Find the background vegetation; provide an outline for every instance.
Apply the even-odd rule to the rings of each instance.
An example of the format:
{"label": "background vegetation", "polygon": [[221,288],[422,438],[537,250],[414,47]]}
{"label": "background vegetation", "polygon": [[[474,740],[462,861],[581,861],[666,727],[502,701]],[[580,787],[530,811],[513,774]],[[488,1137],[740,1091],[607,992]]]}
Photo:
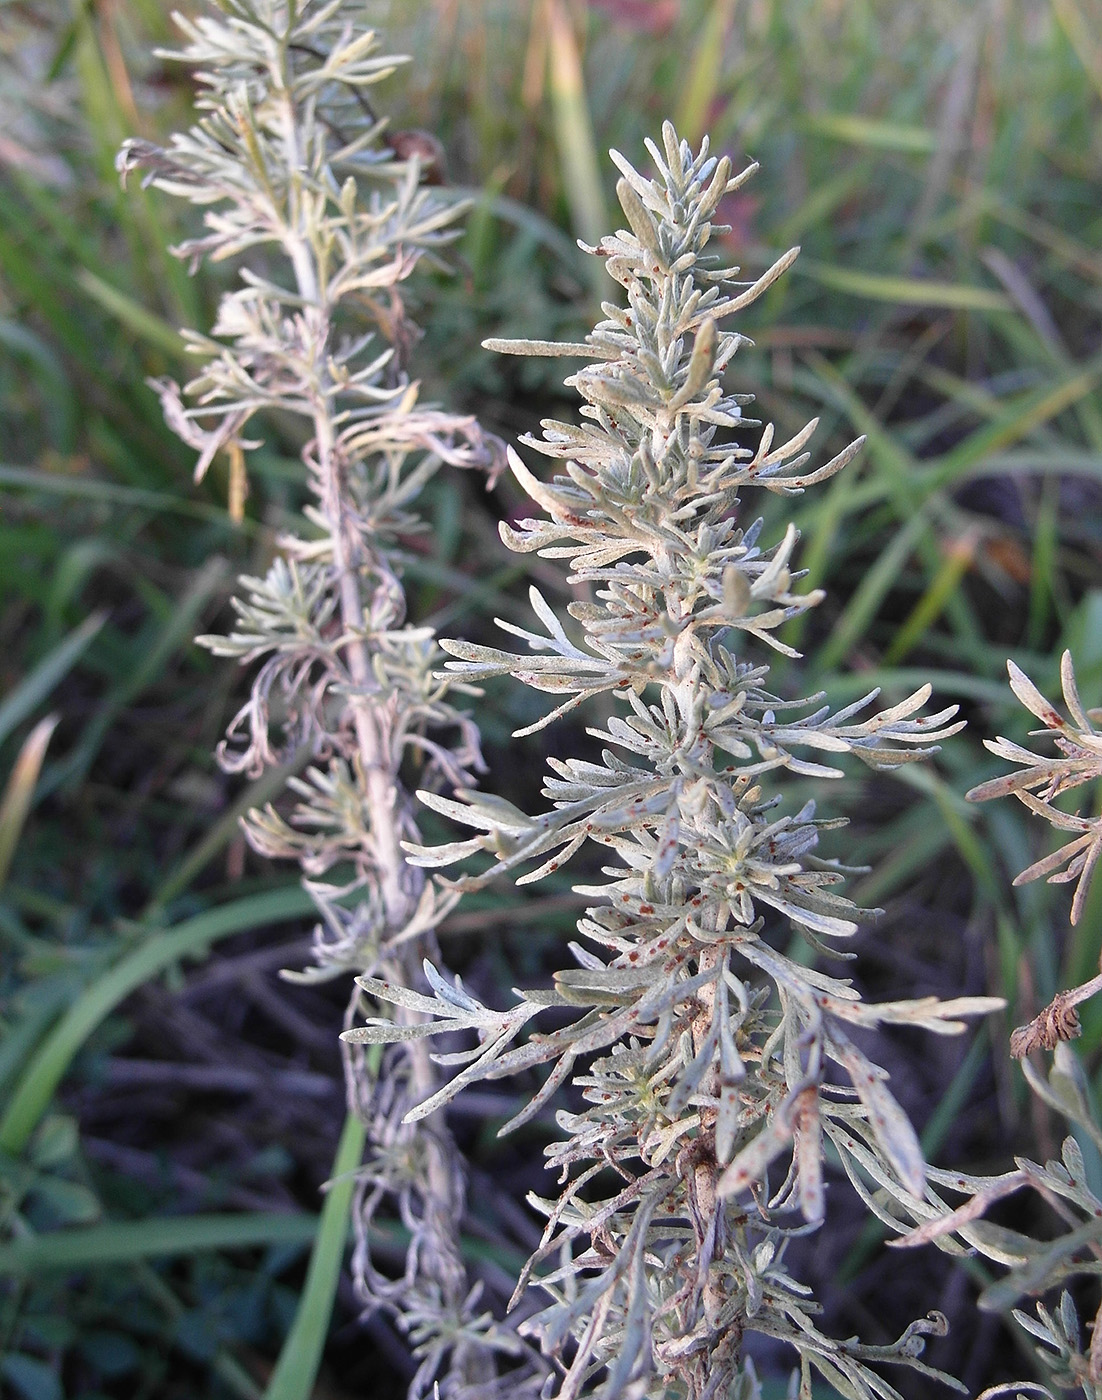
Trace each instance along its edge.
{"label": "background vegetation", "polygon": [[[475,200],[452,278],[423,289],[429,392],[512,439],[548,412],[571,413],[556,363],[501,361],[478,348],[484,335],[575,336],[589,324],[596,293],[571,238],[594,241],[611,219],[609,144],[636,158],[664,117],[763,169],[729,207],[730,245],[753,274],[794,241],[804,248],[796,268],[751,311],[731,377],[785,433],[818,413],[823,454],[862,431],[870,440],[861,461],[796,507],[805,565],[829,598],[790,640],[806,652],[792,689],[819,682],[838,700],[880,684],[891,697],[929,677],[972,721],[930,768],[846,783],[835,804],[855,822],[836,855],[872,870],[854,881],[858,898],[887,912],[861,939],[858,976],[872,993],[1004,994],[1012,1010],[968,1044],[880,1046],[934,1161],[998,1170],[1015,1150],[1051,1155],[1062,1130],[1028,1101],[1005,1056],[1006,1031],[1095,969],[1102,929],[1102,881],[1069,937],[1066,890],[1008,884],[1049,839],[1012,803],[969,809],[961,794],[996,769],[979,740],[1027,729],[1004,681],[1008,653],[1052,696],[1061,648],[1071,646],[1085,703],[1102,704],[1102,13],[1096,0],[925,0],[906,6],[847,0],[395,0],[368,6],[392,46],[416,59],[386,90],[395,127],[425,128],[443,141],[447,177]],[[218,292],[166,254],[185,229],[168,200],[117,186],[113,154],[127,134],[157,140],[190,122],[190,81],[151,52],[173,36],[158,0],[7,1],[0,9],[0,486],[0,780],[0,997],[0,1375],[12,1396],[261,1396],[296,1310],[343,1110],[336,1039],[344,989],[291,987],[276,975],[305,956],[309,927],[294,876],[246,853],[236,818],[265,795],[224,778],[211,755],[243,679],[190,643],[215,624],[236,572],[259,573],[298,490],[293,445],[273,423],[240,522],[227,513],[225,463],[193,487],[188,452],[163,425],[147,376],[185,370],[177,326],[207,326]],[[997,1318],[967,1312],[979,1279],[931,1254],[886,1259],[837,1185],[827,1229],[808,1242],[803,1271],[837,1281],[827,1327],[879,1340],[936,1305],[958,1324],[930,1356],[973,1390],[1031,1365],[1008,1349]],[[489,639],[492,615],[511,615],[518,569],[495,535],[519,498],[449,475],[432,485],[433,550],[411,573],[414,608],[447,632]],[[477,1164],[472,1196],[488,1227],[467,1245],[492,1285],[528,1243],[522,1194],[537,1185],[549,1120],[502,1144],[492,1134],[513,1100],[510,1086],[460,1102],[456,1124]],[[549,880],[522,909],[495,900],[452,919],[448,959],[484,990],[539,973],[543,950],[570,925],[573,896]],[[338,1294],[324,1367],[279,1368],[280,1395],[401,1394],[405,1346],[378,1317],[364,1329]],[[517,762],[506,735],[533,716],[503,687],[481,706],[491,765],[523,806],[541,755]],[[1102,1066],[1102,1009],[1085,1006],[1079,1053],[1097,1090]],[[1082,1143],[1095,1191],[1102,1189],[1102,1160]],[[784,1356],[760,1361],[782,1379]]]}

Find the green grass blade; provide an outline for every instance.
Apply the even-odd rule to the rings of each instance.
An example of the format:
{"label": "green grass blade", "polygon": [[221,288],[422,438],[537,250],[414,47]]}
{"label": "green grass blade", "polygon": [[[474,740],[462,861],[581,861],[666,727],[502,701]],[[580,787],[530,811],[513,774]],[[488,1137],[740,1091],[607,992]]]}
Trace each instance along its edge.
{"label": "green grass blade", "polygon": [[103,625],[106,614],[99,612],[92,615],[75,629],[30,672],[0,706],[0,744],[37,708],[72,667]]}
{"label": "green grass blade", "polygon": [[823,113],[805,118],[798,123],[799,128],[812,134],[826,137],[859,147],[925,155],[932,155],[938,148],[937,133],[923,127],[873,118],[854,113]]}
{"label": "green grass blade", "polygon": [[1088,244],[1070,236],[1066,230],[1039,217],[1027,209],[1017,207],[995,191],[990,189],[974,192],[971,198],[975,203],[977,210],[990,215],[996,220],[1028,236],[1059,260],[1092,280],[1102,280],[1102,254]]}
{"label": "green grass blade", "polygon": [[921,597],[905,620],[900,625],[884,654],[883,661],[886,666],[896,665],[920,641],[928,629],[942,614],[950,600],[956,593],[963,579],[973,565],[978,541],[974,536],[950,542],[944,560]]}
{"label": "green grass blade", "polygon": [[[555,140],[559,151],[564,189],[575,234],[594,247],[607,231],[609,224],[592,126],[587,104],[583,69],[575,35],[568,14],[560,0],[550,0],[548,8],[550,82]],[[604,268],[596,262],[593,278],[599,292],[605,291]]]}
{"label": "green grass blade", "polygon": [[1049,615],[1055,603],[1054,582],[1057,578],[1057,564],[1059,540],[1059,478],[1045,477],[1042,484],[1033,531],[1033,546],[1030,575],[1027,642],[1031,649],[1039,649],[1044,645],[1045,629]]}
{"label": "green grass blade", "polygon": [[878,831],[879,846],[875,860],[867,859],[874,870],[854,887],[854,896],[863,906],[875,907],[904,890],[943,856],[949,837],[940,823],[930,822],[928,812],[916,806],[892,822],[888,831]]}
{"label": "green grass blade", "polygon": [[0,465],[0,484],[19,488],[149,510],[160,513],[177,514],[223,525],[229,530],[253,535],[258,527],[247,518],[237,526],[232,524],[224,508],[169,493],[122,485],[112,482],[46,472],[30,468]]}
{"label": "green grass blade", "polygon": [[[928,578],[937,576],[943,565],[939,542],[933,526],[944,507],[930,481],[932,473],[920,467],[913,455],[875,417],[830,363],[814,352],[807,359],[833,391],[854,428],[868,437],[867,453],[877,468],[853,488],[845,501],[850,514],[884,497],[891,499],[902,530],[919,555]],[[839,622],[839,637],[828,639],[825,653],[814,661],[824,674],[839,663],[865,632],[906,558],[901,539],[895,540],[865,576]],[[976,621],[964,597],[953,589],[940,593],[938,612],[945,610],[956,634],[973,644],[979,641]]]}
{"label": "green grass blade", "polygon": [[[834,365],[818,352],[810,352],[807,361],[818,376],[833,392],[834,398],[856,431],[869,439],[865,451],[875,460],[876,472],[865,470],[866,479],[855,489],[852,504],[865,509],[872,501],[888,496],[894,497],[901,519],[907,519],[922,501],[921,470],[915,457],[873,414]],[[870,492],[868,497],[862,498],[862,488]]]}
{"label": "green grass blade", "polygon": [[474,207],[467,226],[473,223],[480,209],[498,220],[530,235],[538,244],[554,254],[572,271],[577,269],[578,253],[576,246],[565,232],[538,211],[492,188],[482,189],[477,187],[453,186],[452,191],[458,199],[469,201]]}
{"label": "green grass blade", "polygon": [[865,574],[838,619],[830,635],[815,656],[816,669],[823,674],[829,674],[843,664],[874,618],[881,603],[897,579],[909,555],[915,548],[922,533],[929,528],[929,523],[922,514],[915,514],[897,532]]}
{"label": "green grass blade", "polygon": [[56,1269],[73,1270],[204,1251],[279,1245],[309,1244],[317,1232],[319,1217],[311,1214],[269,1213],[258,1212],[142,1219],[53,1232],[0,1245],[0,1275],[33,1276],[41,1270]]}
{"label": "green grass blade", "polygon": [[[1053,10],[1073,49],[1098,92],[1102,97],[1102,37],[1099,30],[1100,16],[1096,5],[1091,7],[1082,0],[1050,0]],[[1088,12],[1092,7],[1095,11],[1093,15]]]}
{"label": "green grass blade", "polygon": [[79,990],[79,975],[71,970],[66,974],[39,980],[9,1000],[3,1019],[0,1037],[0,1097],[5,1094],[9,1083],[48,1028],[62,1013],[65,1006]]}
{"label": "green grass blade", "polygon": [[183,643],[191,639],[199,617],[209,601],[224,585],[228,576],[228,565],[224,559],[213,557],[199,570],[187,590],[130,673],[118,682],[101,703],[84,729],[79,743],[58,770],[52,772],[47,790],[66,784],[74,787],[86,775],[115,719],[135,697],[156,679],[170,658]]}
{"label": "green grass blade", "polygon": [[172,239],[162,224],[148,190],[121,191],[113,162],[122,139],[134,133],[139,117],[128,97],[129,79],[111,67],[100,41],[99,26],[108,20],[95,7],[71,0],[74,19],[74,67],[79,80],[88,131],[92,138],[93,159],[98,167],[105,196],[113,197],[111,213],[129,244],[132,266],[149,270],[152,291],[171,298],[176,319],[193,325],[196,295],[185,269],[167,248]]}
{"label": "green grass blade", "polygon": [[977,1077],[985,1062],[989,1052],[988,1036],[981,1033],[977,1035],[943,1096],[922,1131],[921,1140],[927,1161],[935,1163],[938,1152],[969,1102]]}
{"label": "green grass blade", "polygon": [[696,149],[705,133],[719,89],[724,67],[725,46],[734,16],[737,0],[713,0],[700,31],[675,117],[674,124],[680,136]]}
{"label": "green grass blade", "polygon": [[365,1139],[365,1127],[354,1114],[348,1114],[334,1160],[332,1174],[303,1290],[293,1324],[287,1336],[265,1394],[265,1400],[309,1400],[312,1394],[327,1335],[347,1238],[350,1204],[355,1184],[354,1174],[361,1160]]}
{"label": "green grass blade", "polygon": [[64,549],[56,558],[43,606],[44,631],[47,635],[61,632],[67,608],[78,605],[81,591],[90,578],[100,569],[110,565],[122,570],[127,568],[126,558],[121,548],[98,535],[79,539]]}
{"label": "green grass blade", "polygon": [[1095,356],[1084,365],[1064,376],[1054,385],[1050,384],[1018,396],[998,418],[976,431],[940,459],[930,476],[932,486],[955,485],[960,476],[988,456],[1018,442],[1093,391],[1102,373],[1102,356]]}
{"label": "green grass blade", "polygon": [[1006,901],[1005,890],[992,853],[976,834],[976,810],[964,802],[963,797],[932,768],[920,768],[916,765],[898,774],[899,780],[922,793],[937,805],[944,827],[963,861],[972,872],[977,887],[994,908],[1002,908]]}
{"label": "green grass blade", "polygon": [[314,906],[306,893],[296,885],[248,896],[189,919],[174,928],[156,932],[106,972],[77,999],[39,1047],[22,1076],[0,1124],[0,1149],[14,1155],[21,1151],[50,1102],[57,1087],[77,1052],[96,1028],[133,991],[177,961],[204,953],[213,941],[244,930],[304,917]]}
{"label": "green grass blade", "polygon": [[24,212],[18,206],[8,209],[0,201],[0,274],[7,286],[20,289],[21,303],[34,306],[36,320],[47,325],[57,344],[81,365],[82,371],[92,377],[102,377],[102,367],[97,357],[88,354],[86,330],[74,313],[70,293],[72,268],[63,268],[49,246],[41,246],[37,259],[28,245],[27,229],[19,221]]}
{"label": "green grass blade", "polygon": [[42,412],[52,446],[60,453],[72,453],[76,446],[79,413],[76,395],[64,367],[50,345],[28,327],[4,317],[0,322],[0,349],[28,364],[38,387],[42,404]]}
{"label": "green grass blade", "polygon": [[165,320],[149,310],[138,302],[91,271],[83,269],[76,278],[86,292],[104,309],[141,340],[165,353],[173,360],[183,363],[186,353],[185,343],[180,333]]}
{"label": "green grass blade", "polygon": [[789,246],[829,223],[836,211],[869,186],[870,168],[868,161],[859,161],[853,167],[845,169],[816,185],[793,213],[776,225],[772,240],[777,246]]}
{"label": "green grass blade", "polygon": [[989,312],[1006,312],[1014,309],[1010,299],[1002,292],[979,286],[864,272],[856,269],[837,267],[810,259],[800,259],[796,266],[796,272],[834,290],[870,299],[898,304]]}

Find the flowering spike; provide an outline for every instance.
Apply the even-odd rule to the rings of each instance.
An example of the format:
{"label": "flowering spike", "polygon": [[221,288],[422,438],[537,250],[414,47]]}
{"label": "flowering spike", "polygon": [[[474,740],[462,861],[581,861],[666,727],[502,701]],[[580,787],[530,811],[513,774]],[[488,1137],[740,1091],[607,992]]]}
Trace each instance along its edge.
{"label": "flowering spike", "polygon": [[[224,768],[254,775],[302,752],[325,757],[287,785],[298,801],[288,819],[270,804],[243,823],[252,846],[267,856],[297,859],[320,916],[310,981],[360,971],[361,986],[397,1008],[385,1026],[361,1029],[353,1043],[401,1042],[376,1072],[358,1049],[347,1055],[349,1102],[368,1128],[369,1153],[357,1180],[355,1278],[365,1308],[387,1307],[413,1339],[420,1362],[409,1395],[425,1396],[439,1376],[447,1395],[486,1394],[497,1384],[500,1354],[509,1353],[510,1390],[534,1398],[545,1370],[510,1333],[481,1312],[459,1248],[466,1182],[455,1146],[440,1118],[421,1129],[402,1120],[413,1105],[429,1116],[441,1084],[427,1041],[426,1013],[443,997],[460,1026],[483,1026],[470,995],[425,963],[430,998],[412,989],[458,894],[432,886],[401,845],[417,835],[411,796],[402,790],[399,767],[412,751],[427,786],[466,790],[482,766],[477,731],[432,671],[441,659],[430,629],[408,625],[395,538],[418,525],[411,503],[422,485],[443,464],[496,470],[501,453],[474,421],[422,404],[406,361],[418,331],[405,314],[401,287],[419,262],[453,240],[459,205],[421,183],[421,162],[375,117],[366,92],[406,60],[384,55],[355,0],[218,0],[220,12],[178,22],[190,42],[179,58],[199,71],[201,120],[163,150],[132,140],[120,152],[119,171],[143,168],[152,184],[203,206],[205,231],[176,251],[193,263],[262,251],[264,259],[224,297],[212,335],[188,337],[202,367],[189,385],[157,384],[169,425],[198,453],[197,479],[223,451],[231,462],[231,511],[244,509],[246,455],[260,444],[245,431],[265,409],[299,417],[304,430],[303,474],[312,498],[300,536],[286,535],[265,578],[243,577],[230,635],[199,639],[218,654],[259,666],[248,698],[219,751]],[[384,1276],[372,1260],[373,1217],[387,1201],[412,1233],[405,1268],[397,1280]]]}
{"label": "flowering spike", "polygon": [[[871,696],[838,712],[770,694],[759,642],[794,656],[777,632],[823,597],[800,589],[794,525],[770,546],[742,512],[741,495],[757,487],[788,495],[841,469],[860,447],[853,443],[824,468],[803,473],[813,423],[778,448],[768,427],[756,451],[742,445],[744,397],[727,391],[722,373],[743,338],[724,324],[790,266],[794,250],[748,285],[705,253],[722,198],[733,185],[728,162],[692,152],[666,123],[652,181],[614,154],[628,228],[601,240],[599,252],[624,295],[586,339],[591,361],[569,379],[584,401],[580,426],[550,421],[527,444],[563,466],[545,483],[510,449],[512,473],[543,515],[502,529],[509,547],[564,561],[584,600],[570,604],[570,633],[535,591],[536,628],[504,627],[525,644],[518,652],[447,642],[447,674],[469,681],[506,673],[555,698],[559,714],[601,692],[619,709],[595,735],[604,746],[599,760],[556,759],[544,787],[547,811],[521,821],[472,793],[432,805],[480,833],[473,842],[416,853],[420,863],[447,865],[461,852],[485,851],[493,863],[471,885],[516,868],[526,882],[556,869],[590,839],[606,853],[605,884],[578,890],[596,900],[578,923],[577,967],[560,971],[548,1000],[566,1024],[515,1044],[536,994],[524,993],[500,1036],[484,1029],[478,1057],[459,1074],[464,1083],[548,1062],[554,1067],[538,1102],[571,1072],[586,1107],[558,1115],[565,1137],[547,1151],[565,1186],[557,1202],[537,1202],[549,1225],[528,1270],[553,1299],[527,1326],[564,1365],[558,1396],[594,1395],[646,1397],[729,1395],[746,1372],[737,1342],[753,1326],[827,1358],[859,1400],[887,1394],[851,1349],[815,1331],[780,1262],[784,1235],[824,1216],[823,1144],[829,1137],[848,1161],[866,1157],[899,1200],[922,1198],[926,1171],[916,1134],[874,1064],[848,1039],[847,1028],[899,1021],[950,1033],[993,1004],[983,997],[865,1005],[849,985],[776,952],[798,932],[814,947],[851,937],[867,914],[844,895],[844,871],[816,854],[821,833],[842,823],[817,820],[812,802],[785,814],[766,784],[787,774],[841,776],[805,755],[851,756],[888,768],[931,752],[930,743],[957,731],[953,710],[918,717],[930,689],[869,715]],[[921,1342],[913,1328],[887,1358],[913,1363]],[[451,986],[434,1009],[442,1030],[457,1025]],[[842,1066],[857,1096],[827,1078],[828,1061]],[[773,1196],[768,1178],[776,1163],[788,1177]],[[618,1173],[608,1193],[597,1188],[603,1166]],[[804,1218],[786,1226],[775,1215],[792,1207]]]}

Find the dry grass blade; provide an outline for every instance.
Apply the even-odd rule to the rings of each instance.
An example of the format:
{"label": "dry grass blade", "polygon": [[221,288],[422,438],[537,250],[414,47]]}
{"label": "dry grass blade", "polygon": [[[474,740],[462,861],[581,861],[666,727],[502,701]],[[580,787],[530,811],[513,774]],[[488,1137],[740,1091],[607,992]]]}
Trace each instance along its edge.
{"label": "dry grass blade", "polygon": [[28,813],[49,742],[59,720],[57,715],[45,717],[36,725],[22,745],[0,801],[0,889],[4,883]]}

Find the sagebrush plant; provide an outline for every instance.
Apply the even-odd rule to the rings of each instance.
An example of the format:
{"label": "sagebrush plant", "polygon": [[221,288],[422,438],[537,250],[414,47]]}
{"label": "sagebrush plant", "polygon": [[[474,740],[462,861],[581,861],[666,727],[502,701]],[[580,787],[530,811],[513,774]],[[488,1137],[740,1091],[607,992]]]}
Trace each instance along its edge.
{"label": "sagebrush plant", "polygon": [[[1077,1006],[1102,988],[1102,973],[1079,986],[1061,992],[1027,1025],[1014,1030],[1009,1045],[1036,1097],[1071,1124],[1080,1137],[1069,1135],[1061,1145],[1060,1159],[1040,1163],[1018,1156],[1013,1170],[991,1178],[949,1172],[936,1174],[939,1184],[969,1197],[962,1206],[942,1212],[894,1243],[902,1247],[935,1242],[943,1245],[956,1232],[971,1249],[1008,1271],[980,1294],[980,1307],[1004,1311],[1025,1296],[1040,1298],[1032,1314],[1013,1308],[1015,1322],[1040,1345],[1034,1348],[1049,1383],[1010,1383],[987,1390],[981,1400],[1001,1395],[1038,1395],[1052,1399],[1050,1387],[1081,1392],[1090,1400],[1102,1400],[1102,1303],[1096,1304],[1088,1341],[1084,1336],[1079,1307],[1066,1285],[1073,1280],[1102,1279],[1102,1200],[1088,1170],[1081,1142],[1102,1157],[1102,1133],[1085,1070],[1068,1043],[1082,1034]],[[1060,795],[1102,777],[1102,737],[1096,727],[1101,711],[1083,706],[1071,655],[1065,650],[1060,667],[1062,693],[1069,718],[1065,718],[1012,660],[1007,663],[1011,687],[1019,702],[1044,725],[1032,734],[1050,739],[1062,757],[1038,753],[1002,737],[984,742],[992,754],[1017,765],[1019,770],[984,782],[966,794],[970,801],[984,801],[1012,795],[1060,832],[1074,833],[1066,844],[1017,875],[1015,885],[1047,876],[1051,884],[1077,881],[1071,905],[1071,923],[1078,922],[1095,871],[1102,837],[1102,818],[1065,813],[1053,804]],[[1027,1187],[1041,1196],[1066,1230],[1043,1240],[980,1219],[993,1204]],[[1028,1056],[1045,1049],[1055,1052],[1046,1077]],[[1046,1306],[1042,1295],[1061,1289],[1055,1306]]]}
{"label": "sagebrush plant", "polygon": [[[970,1254],[977,1254],[1007,1272],[982,1290],[978,1305],[985,1310],[1007,1312],[1034,1342],[1041,1372],[1057,1390],[1082,1390],[1088,1400],[1102,1400],[1102,1306],[1095,1304],[1089,1340],[1084,1339],[1079,1308],[1067,1286],[1075,1280],[1097,1281],[1102,1274],[1102,1200],[1091,1181],[1079,1140],[1071,1134],[1061,1143],[1060,1158],[1041,1163],[1024,1156],[1015,1157],[1014,1169],[991,1178],[952,1171],[931,1172],[931,1181],[943,1193],[935,1198],[939,1210],[909,1232],[901,1217],[886,1218],[891,1228],[904,1234],[890,1243],[901,1248],[933,1243],[952,1250],[951,1235],[958,1235]],[[1080,1139],[1096,1153],[1102,1152],[1102,1134],[1083,1067],[1066,1042],[1058,1041],[1047,1077],[1026,1058],[1022,1062],[1027,1082],[1040,1101],[1070,1122]],[[1033,1190],[1048,1206],[1064,1232],[1041,1239],[982,1218],[993,1204],[1024,1189]],[[1053,1399],[1047,1384],[1014,1381],[985,1391],[982,1399],[1003,1394],[1037,1394]],[[962,1192],[968,1199],[954,1210],[943,1196]],[[1037,1299],[1032,1314],[1014,1306],[1025,1297]],[[1042,1295],[1060,1289],[1055,1305],[1046,1305]]]}
{"label": "sagebrush plant", "polygon": [[[438,848],[407,842],[411,859],[431,869],[488,853],[490,868],[441,884],[448,891],[470,889],[535,862],[517,881],[526,884],[557,869],[589,839],[606,846],[611,861],[579,925],[573,965],[499,1012],[430,966],[431,997],[377,975],[360,978],[368,996],[429,1020],[400,1028],[382,1014],[344,1036],[357,1044],[475,1030],[476,1046],[435,1056],[458,1071],[409,1115],[431,1115],[467,1084],[551,1064],[544,1086],[505,1129],[530,1119],[571,1076],[587,1106],[557,1114],[564,1136],[547,1150],[563,1189],[556,1199],[534,1200],[548,1226],[518,1288],[535,1279],[552,1302],[524,1326],[559,1363],[558,1397],[752,1397],[758,1390],[743,1335],[753,1330],[789,1343],[798,1354],[802,1397],[816,1370],[844,1396],[893,1397],[898,1393],[871,1365],[894,1361],[937,1375],[919,1359],[925,1334],[944,1328],[939,1314],[918,1321],[891,1347],[831,1339],[815,1326],[816,1302],[784,1266],[785,1242],[824,1219],[824,1150],[831,1148],[869,1205],[897,1197],[924,1219],[935,1214],[919,1139],[878,1068],[858,1045],[861,1029],[895,1023],[955,1034],[966,1016],[1001,1004],[984,997],[865,1004],[850,981],[816,969],[788,943],[797,933],[814,955],[853,935],[865,913],[843,895],[844,867],[817,854],[820,833],[845,823],[815,819],[813,804],[782,811],[784,775],[836,782],[843,754],[884,770],[921,758],[957,728],[953,708],[921,716],[929,686],[885,710],[869,712],[877,692],[840,710],[769,693],[765,646],[793,656],[777,629],[820,602],[821,592],[801,593],[793,566],[796,530],[767,546],[739,499],[755,487],[790,496],[829,478],[855,457],[859,441],[816,470],[804,470],[815,422],[780,446],[767,425],[754,448],[743,446],[745,397],[726,393],[721,379],[744,337],[719,325],[759,296],[793,261],[795,249],[749,285],[711,251],[723,200],[752,174],[690,147],[666,124],[660,147],[647,143],[658,177],[648,180],[614,151],[627,227],[591,249],[625,293],[582,343],[490,342],[509,353],[576,356],[593,362],[568,379],[583,399],[579,426],[549,420],[526,444],[566,466],[546,485],[509,450],[514,476],[546,516],[501,527],[510,548],[568,562],[575,595],[566,625],[535,588],[530,597],[541,631],[500,624],[527,643],[523,654],[447,640],[448,674],[467,683],[506,673],[560,701],[533,730],[598,695],[623,707],[594,736],[593,758],[550,759],[547,811],[533,818],[492,794],[421,792],[425,804],[479,834]],[[552,1010],[556,1027],[521,1038],[530,1021]]]}
{"label": "sagebrush plant", "polygon": [[[255,414],[269,410],[302,423],[304,479],[311,498],[298,534],[284,533],[266,576],[241,578],[232,632],[198,639],[216,654],[257,666],[248,698],[218,752],[225,769],[254,775],[307,749],[315,763],[287,785],[298,800],[289,818],[272,806],[250,813],[244,828],[256,851],[298,861],[320,915],[311,978],[367,971],[410,985],[457,893],[436,890],[400,848],[418,833],[404,771],[432,789],[468,786],[482,765],[477,728],[447,695],[458,687],[434,674],[440,660],[430,629],[406,622],[402,541],[424,527],[413,507],[420,489],[443,464],[497,471],[500,446],[472,421],[421,403],[407,364],[419,334],[402,303],[402,283],[454,236],[458,202],[424,183],[416,133],[388,133],[370,91],[405,60],[383,53],[364,6],[347,0],[219,0],[218,13],[193,20],[176,17],[189,42],[174,58],[194,69],[200,85],[200,120],[163,149],[130,140],[118,159],[123,175],[138,167],[155,186],[204,207],[205,232],[175,250],[191,262],[249,256],[209,335],[186,334],[202,369],[183,389],[168,380],[157,385],[170,423],[199,453],[200,478],[219,451],[229,454],[232,510],[243,505],[246,454],[261,442],[246,435]],[[440,1114],[405,1123],[407,1109],[435,1093],[439,1078],[423,1041],[410,1039],[373,1064],[358,1050],[347,1054],[349,1103],[368,1128],[368,1155],[358,1178],[355,1277],[363,1304],[391,1308],[421,1359],[410,1394],[490,1396],[498,1382],[499,1358],[529,1351],[482,1310],[458,1249],[464,1206],[464,1168]],[[396,1209],[411,1235],[403,1275],[391,1279],[372,1262],[371,1222],[381,1208]],[[507,1381],[512,1391],[530,1382],[514,1368]]]}
{"label": "sagebrush plant", "polygon": [[[1095,726],[1102,712],[1085,708],[1080,697],[1071,653],[1065,650],[1061,659],[1061,685],[1070,719],[1064,718],[1012,660],[1007,663],[1011,688],[1023,706],[1045,726],[1034,734],[1048,736],[1062,757],[1038,754],[1002,737],[984,742],[991,753],[1018,765],[1020,770],[981,784],[967,794],[968,800],[983,801],[1011,794],[1057,830],[1071,835],[1058,850],[1036,861],[1014,879],[1015,886],[1046,876],[1050,884],[1076,882],[1070,915],[1072,925],[1079,921],[1102,848],[1102,815],[1088,816],[1061,811],[1054,803],[1060,795],[1102,778],[1102,734]],[[1049,1049],[1080,1034],[1077,1005],[1102,987],[1102,974],[1079,987],[1058,994],[1029,1026],[1017,1029],[1011,1041],[1012,1054],[1020,1058],[1040,1046]]]}

